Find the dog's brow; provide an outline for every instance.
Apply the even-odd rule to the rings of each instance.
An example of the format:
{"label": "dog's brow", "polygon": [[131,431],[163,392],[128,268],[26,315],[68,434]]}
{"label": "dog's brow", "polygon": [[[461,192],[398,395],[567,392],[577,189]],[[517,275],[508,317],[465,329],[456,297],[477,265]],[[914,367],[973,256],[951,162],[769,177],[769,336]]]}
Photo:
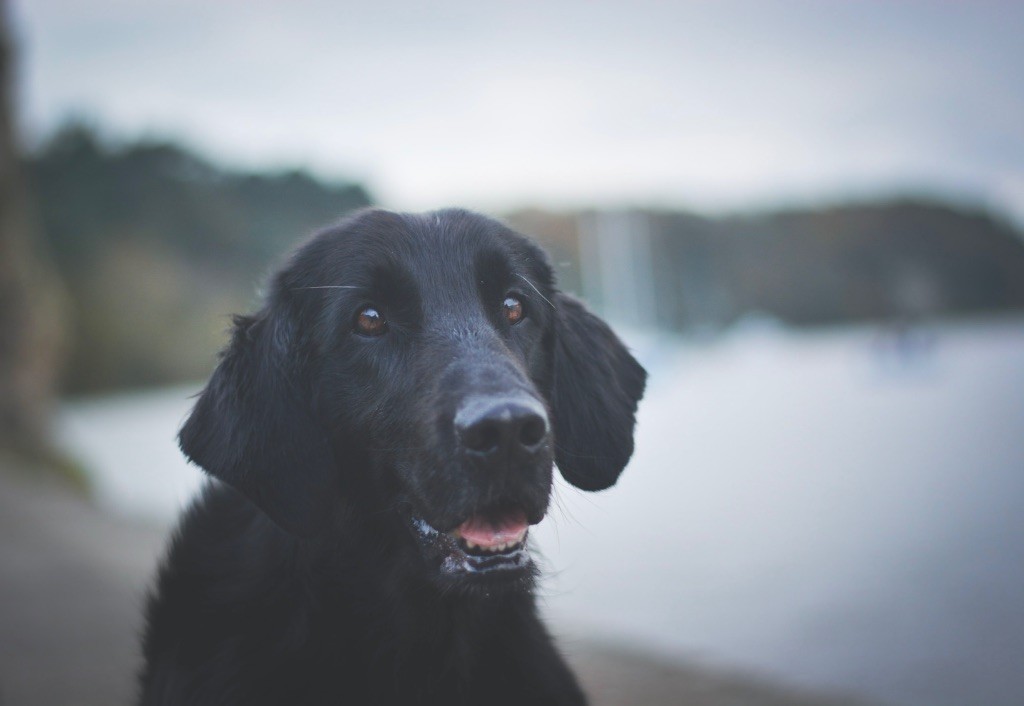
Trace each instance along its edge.
{"label": "dog's brow", "polygon": [[540,291],[528,278],[521,274],[517,273],[516,272],[516,276],[524,280],[552,309],[556,308],[553,303],[544,296]]}

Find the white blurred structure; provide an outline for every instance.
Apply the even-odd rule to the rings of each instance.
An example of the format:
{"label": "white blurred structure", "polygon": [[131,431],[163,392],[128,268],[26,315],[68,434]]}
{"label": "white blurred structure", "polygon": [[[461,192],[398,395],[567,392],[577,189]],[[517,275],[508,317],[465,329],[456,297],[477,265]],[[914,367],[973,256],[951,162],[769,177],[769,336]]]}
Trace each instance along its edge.
{"label": "white blurred structure", "polygon": [[649,221],[645,213],[626,211],[597,211],[581,215],[579,224],[581,256],[581,275],[585,298],[601,310],[603,316],[613,323],[641,329],[653,329],[659,324],[655,290],[657,279],[652,254]]}

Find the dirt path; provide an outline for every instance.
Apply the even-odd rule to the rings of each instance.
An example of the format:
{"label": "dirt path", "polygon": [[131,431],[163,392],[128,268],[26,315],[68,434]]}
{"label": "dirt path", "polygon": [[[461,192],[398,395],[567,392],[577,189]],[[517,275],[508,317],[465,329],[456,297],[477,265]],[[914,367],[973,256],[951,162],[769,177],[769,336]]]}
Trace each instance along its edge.
{"label": "dirt path", "polygon": [[0,705],[5,706],[130,704],[137,661],[137,639],[145,586],[163,541],[163,530],[120,522],[102,513],[63,489],[0,471]]}

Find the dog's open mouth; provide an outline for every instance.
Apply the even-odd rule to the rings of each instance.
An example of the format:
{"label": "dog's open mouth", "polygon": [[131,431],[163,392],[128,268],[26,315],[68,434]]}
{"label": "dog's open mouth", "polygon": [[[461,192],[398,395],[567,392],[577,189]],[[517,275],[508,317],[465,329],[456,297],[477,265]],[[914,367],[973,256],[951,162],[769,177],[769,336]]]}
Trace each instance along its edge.
{"label": "dog's open mouth", "polygon": [[422,541],[442,556],[441,571],[450,574],[477,574],[503,571],[528,570],[532,562],[526,548],[526,540],[529,525],[525,514],[520,509],[496,513],[486,513],[474,514],[452,530],[445,532],[438,530],[421,518],[413,517],[413,526]]}

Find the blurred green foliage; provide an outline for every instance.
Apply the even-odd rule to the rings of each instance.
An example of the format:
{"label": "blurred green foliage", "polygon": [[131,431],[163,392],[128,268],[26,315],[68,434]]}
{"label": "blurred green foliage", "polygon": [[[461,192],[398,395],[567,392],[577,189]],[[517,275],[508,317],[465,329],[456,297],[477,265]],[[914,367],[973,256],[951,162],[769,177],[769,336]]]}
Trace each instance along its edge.
{"label": "blurred green foliage", "polygon": [[653,276],[657,286],[657,320],[662,327],[683,331],[705,328],[718,331],[751,316],[766,316],[793,326],[817,326],[869,322],[911,323],[937,318],[1024,310],[1024,238],[1009,224],[983,211],[928,200],[904,198],[887,201],[711,219],[680,213],[647,213],[644,230],[649,234]]}
{"label": "blurred green foliage", "polygon": [[296,241],[354,209],[372,203],[366,188],[356,183],[325,183],[300,170],[264,175],[222,170],[180,146],[165,142],[143,141],[116,147],[107,146],[88,125],[77,123],[66,126],[26,161],[26,172],[51,253],[72,296],[72,348],[63,380],[64,392],[77,393],[205,378],[215,361],[215,352],[223,343],[229,313],[249,309],[266,269]]}

